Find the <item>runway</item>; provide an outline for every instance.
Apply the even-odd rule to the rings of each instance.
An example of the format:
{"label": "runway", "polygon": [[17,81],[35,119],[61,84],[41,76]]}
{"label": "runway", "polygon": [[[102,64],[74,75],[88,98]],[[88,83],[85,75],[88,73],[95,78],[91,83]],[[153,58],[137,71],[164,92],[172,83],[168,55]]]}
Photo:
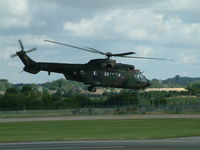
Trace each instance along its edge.
{"label": "runway", "polygon": [[185,118],[189,118],[198,119],[200,118],[200,114],[164,114],[160,115],[113,115],[97,116],[93,115],[89,116],[72,116],[54,117],[41,117],[17,118],[0,118],[0,123],[3,122],[24,122],[41,121],[59,121],[70,120],[108,120],[113,119],[111,120],[122,119],[170,119]]}
{"label": "runway", "polygon": [[187,138],[166,139],[148,140],[124,140],[104,141],[65,141],[45,142],[30,142],[10,143],[0,143],[0,150],[81,150],[79,149],[88,150],[139,150],[189,150],[199,150],[200,148],[200,137],[189,137]]}

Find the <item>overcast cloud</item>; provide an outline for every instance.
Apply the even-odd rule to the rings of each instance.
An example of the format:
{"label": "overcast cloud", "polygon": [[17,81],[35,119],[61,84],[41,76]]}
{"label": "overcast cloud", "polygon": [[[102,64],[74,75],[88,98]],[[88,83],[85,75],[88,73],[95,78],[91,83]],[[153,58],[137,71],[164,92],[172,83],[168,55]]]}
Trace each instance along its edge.
{"label": "overcast cloud", "polygon": [[100,0],[22,0],[0,0],[0,18],[1,22],[0,27],[0,78],[7,79],[11,82],[16,83],[25,83],[44,82],[63,77],[62,75],[54,74],[48,77],[46,72],[42,72],[36,75],[29,74],[24,72],[19,73],[24,66],[18,58],[11,59],[9,56],[20,49],[17,39],[22,39],[25,48],[29,49],[36,46],[39,50],[29,55],[37,61],[75,63],[85,63],[94,58],[104,58],[100,55],[92,54],[74,49],[43,42],[44,39],[53,39],[62,42],[72,44],[83,47],[92,47],[103,51],[118,52],[135,51],[138,56],[161,57],[174,59],[174,62],[170,62],[150,60],[141,60],[116,58],[116,61],[135,65],[138,68],[143,71],[148,78],[152,78],[165,79],[176,75],[196,77],[200,76],[199,68],[200,64],[199,58],[200,54],[200,6],[198,0]]}

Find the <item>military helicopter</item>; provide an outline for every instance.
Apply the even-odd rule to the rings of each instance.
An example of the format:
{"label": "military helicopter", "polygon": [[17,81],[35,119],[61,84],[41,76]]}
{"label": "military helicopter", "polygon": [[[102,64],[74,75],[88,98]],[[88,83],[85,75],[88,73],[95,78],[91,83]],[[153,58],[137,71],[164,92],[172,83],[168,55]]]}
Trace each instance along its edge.
{"label": "military helicopter", "polygon": [[88,91],[92,92],[96,92],[96,87],[102,86],[103,87],[119,88],[128,89],[132,89],[136,90],[139,89],[143,89],[151,85],[150,81],[144,76],[140,70],[136,69],[134,65],[124,64],[120,63],[116,63],[116,60],[112,60],[111,57],[119,57],[130,58],[145,59],[166,60],[170,60],[172,59],[157,58],[145,57],[141,57],[127,56],[133,54],[137,54],[134,52],[130,52],[120,53],[114,54],[110,52],[103,52],[99,50],[89,47],[84,48],[66,44],[51,40],[44,40],[44,41],[66,46],[93,53],[100,54],[107,57],[104,59],[91,59],[88,63],[84,64],[77,64],[61,63],[41,62],[37,62],[31,59],[27,54],[36,50],[36,47],[29,50],[25,51],[21,40],[19,40],[19,45],[20,43],[21,50],[10,56],[13,57],[17,56],[20,58],[24,65],[23,71],[33,74],[36,74],[41,71],[47,71],[49,76],[51,72],[62,73],[68,81],[69,80],[78,81],[88,85]]}

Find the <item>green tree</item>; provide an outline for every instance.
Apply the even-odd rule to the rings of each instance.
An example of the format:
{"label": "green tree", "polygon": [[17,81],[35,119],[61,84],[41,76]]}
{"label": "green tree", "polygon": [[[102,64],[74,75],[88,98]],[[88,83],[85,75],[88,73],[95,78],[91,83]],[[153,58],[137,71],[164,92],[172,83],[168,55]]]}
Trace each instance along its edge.
{"label": "green tree", "polygon": [[189,84],[187,87],[188,92],[193,95],[200,95],[200,82],[194,82],[196,83]]}
{"label": "green tree", "polygon": [[109,106],[117,105],[115,106],[130,105],[137,105],[139,101],[137,94],[133,94],[129,92],[124,92],[114,95],[109,96],[105,102],[106,105],[111,105]]}
{"label": "green tree", "polygon": [[91,102],[90,98],[86,97],[88,96],[82,95],[76,95],[77,96],[73,96],[71,99],[71,105],[74,109],[75,108],[87,107],[91,105]]}
{"label": "green tree", "polygon": [[10,88],[6,90],[5,95],[12,94],[18,94],[20,91],[15,88]]}

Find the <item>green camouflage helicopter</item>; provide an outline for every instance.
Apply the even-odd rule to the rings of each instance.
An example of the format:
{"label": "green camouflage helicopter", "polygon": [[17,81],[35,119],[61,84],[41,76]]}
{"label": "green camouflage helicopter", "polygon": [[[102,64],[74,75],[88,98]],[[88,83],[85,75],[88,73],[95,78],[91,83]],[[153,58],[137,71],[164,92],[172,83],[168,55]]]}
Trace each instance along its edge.
{"label": "green camouflage helicopter", "polygon": [[36,50],[36,47],[29,50],[25,51],[21,40],[19,40],[19,45],[20,43],[21,50],[10,56],[13,57],[18,56],[21,60],[25,66],[23,69],[25,71],[32,74],[36,74],[41,71],[47,71],[49,76],[51,72],[59,73],[63,74],[67,80],[72,80],[82,82],[89,85],[87,91],[96,92],[96,87],[100,86],[105,87],[117,88],[130,89],[143,89],[151,85],[150,81],[144,76],[140,70],[136,69],[133,65],[118,63],[114,60],[110,59],[112,57],[116,57],[135,58],[144,59],[167,60],[171,59],[158,58],[142,57],[126,56],[128,55],[135,54],[135,52],[127,52],[123,53],[113,54],[109,52],[105,53],[99,50],[90,47],[84,48],[79,47],[58,42],[50,40],[45,40],[45,41],[70,47],[98,54],[104,55],[107,57],[104,59],[94,59],[85,64],[77,64],[61,63],[37,62],[31,59],[26,53],[28,53]]}

